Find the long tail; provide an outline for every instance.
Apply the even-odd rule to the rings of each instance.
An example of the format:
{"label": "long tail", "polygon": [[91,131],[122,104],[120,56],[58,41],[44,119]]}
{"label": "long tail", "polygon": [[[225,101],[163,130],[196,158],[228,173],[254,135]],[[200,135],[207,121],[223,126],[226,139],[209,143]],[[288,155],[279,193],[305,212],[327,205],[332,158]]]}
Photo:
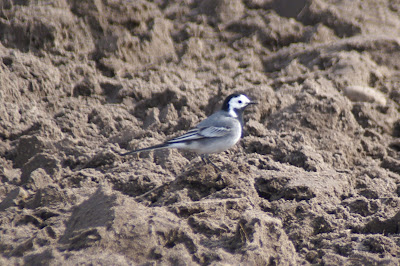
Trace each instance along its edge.
{"label": "long tail", "polygon": [[136,150],[135,150],[120,154],[122,156],[124,156],[134,154],[145,151],[155,150],[159,149],[168,148],[169,145],[171,145],[167,143],[164,143],[160,144],[153,146]]}

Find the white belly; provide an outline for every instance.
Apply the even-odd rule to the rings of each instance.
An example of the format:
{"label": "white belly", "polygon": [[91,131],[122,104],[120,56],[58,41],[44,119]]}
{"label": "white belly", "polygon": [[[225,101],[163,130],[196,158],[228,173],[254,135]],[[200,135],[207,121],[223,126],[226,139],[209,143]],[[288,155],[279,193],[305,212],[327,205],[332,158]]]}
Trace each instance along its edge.
{"label": "white belly", "polygon": [[204,154],[219,153],[227,150],[231,148],[240,140],[241,136],[241,128],[240,123],[238,127],[238,128],[232,131],[232,133],[224,137],[218,138],[203,139],[200,141],[195,141],[185,147],[186,149],[191,150],[199,154]]}

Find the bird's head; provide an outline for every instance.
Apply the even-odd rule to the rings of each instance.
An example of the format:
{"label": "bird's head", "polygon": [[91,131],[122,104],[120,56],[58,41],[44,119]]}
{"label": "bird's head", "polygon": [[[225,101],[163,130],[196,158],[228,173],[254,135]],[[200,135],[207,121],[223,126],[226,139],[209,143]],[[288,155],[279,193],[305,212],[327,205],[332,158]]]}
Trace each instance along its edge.
{"label": "bird's head", "polygon": [[222,106],[222,110],[226,111],[233,117],[238,117],[238,115],[242,113],[246,107],[252,104],[256,104],[256,102],[251,101],[246,95],[242,94],[235,93],[228,96],[225,100]]}

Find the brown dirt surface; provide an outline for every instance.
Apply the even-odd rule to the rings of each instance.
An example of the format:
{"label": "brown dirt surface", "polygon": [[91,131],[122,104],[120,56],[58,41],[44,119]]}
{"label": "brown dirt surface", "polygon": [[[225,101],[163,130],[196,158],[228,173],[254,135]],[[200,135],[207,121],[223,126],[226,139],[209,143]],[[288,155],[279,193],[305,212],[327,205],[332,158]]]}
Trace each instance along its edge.
{"label": "brown dirt surface", "polygon": [[[344,265],[398,265],[400,250],[400,5],[396,0],[155,0],[58,0],[50,1],[0,0],[0,265]],[[136,156],[122,157],[118,153],[159,143],[168,138],[181,134],[218,109],[225,97],[234,92],[244,92],[259,104],[246,110],[244,137],[232,150],[211,156],[223,172],[203,163],[192,153],[174,150],[145,152]]]}

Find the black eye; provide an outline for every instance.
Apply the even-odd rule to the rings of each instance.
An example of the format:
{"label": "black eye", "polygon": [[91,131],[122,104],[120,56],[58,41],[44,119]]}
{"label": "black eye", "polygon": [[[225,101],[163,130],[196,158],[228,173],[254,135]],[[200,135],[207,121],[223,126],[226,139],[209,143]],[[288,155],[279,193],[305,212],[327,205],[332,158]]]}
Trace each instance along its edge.
{"label": "black eye", "polygon": [[240,100],[237,102],[241,104],[243,102]]}

